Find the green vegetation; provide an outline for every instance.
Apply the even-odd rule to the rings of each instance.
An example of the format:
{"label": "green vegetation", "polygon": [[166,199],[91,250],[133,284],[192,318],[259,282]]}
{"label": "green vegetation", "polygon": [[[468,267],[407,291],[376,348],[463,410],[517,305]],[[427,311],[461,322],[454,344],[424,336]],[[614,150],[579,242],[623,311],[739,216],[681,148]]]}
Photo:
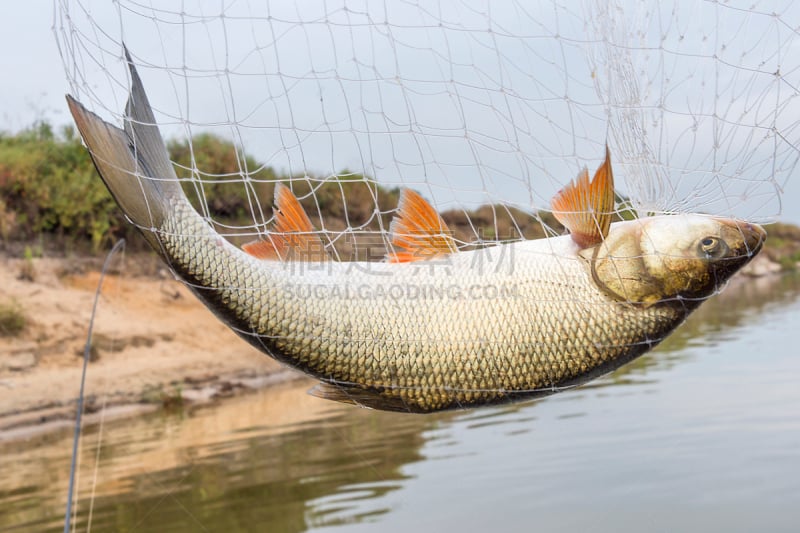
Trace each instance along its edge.
{"label": "green vegetation", "polygon": [[768,237],[763,252],[773,261],[780,264],[783,270],[796,270],[800,261],[800,228],[793,225],[781,223],[772,224],[767,227]]}
{"label": "green vegetation", "polygon": [[[49,124],[41,122],[16,134],[0,133],[0,240],[26,242],[46,235],[48,243],[62,249],[89,249],[96,252],[118,238],[127,238],[134,249],[143,245],[132,226],[128,224],[98,176],[88,153],[72,128],[65,128],[57,135]],[[230,142],[210,134],[200,134],[190,141],[172,141],[167,144],[179,178],[184,179],[184,188],[195,207],[200,208],[202,202],[222,233],[237,233],[237,228],[252,228],[253,223],[262,224],[272,216],[272,195],[275,181],[293,182],[292,187],[316,224],[331,231],[338,231],[348,227],[360,227],[366,230],[379,228],[378,217],[388,224],[386,212],[396,207],[400,191],[379,187],[363,176],[346,172],[332,179],[280,176],[271,168],[242,153]],[[193,169],[200,169],[201,175],[193,176]]]}
{"label": "green vegetation", "polygon": [[142,391],[141,400],[144,403],[160,405],[165,410],[180,409],[184,403],[182,393],[182,387],[180,383],[174,383],[171,390],[167,390],[164,386],[160,384],[155,386],[148,386]]}
{"label": "green vegetation", "polygon": [[0,337],[10,337],[19,335],[25,328],[27,324],[27,318],[18,302],[12,300],[11,302],[0,303]]}
{"label": "green vegetation", "polygon": [[[332,246],[342,260],[355,258],[354,249],[376,247],[365,251],[371,258],[382,256],[383,240],[367,233],[388,228],[399,198],[400,189],[383,187],[363,175],[346,171],[332,177],[282,175],[240,150],[231,142],[207,133],[201,133],[190,141],[170,141],[168,148],[188,196],[197,209],[210,216],[219,232],[228,235],[237,245],[252,238],[240,235],[253,232],[253,223],[266,230],[265,223],[271,218],[273,189],[276,181],[289,183],[317,228],[337,237],[347,228],[348,234],[332,241]],[[13,241],[28,242],[36,238],[58,248],[97,251],[122,237],[129,240],[129,249],[142,249],[144,242],[127,222],[97,175],[90,157],[73,129],[68,127],[56,134],[47,122],[40,122],[16,134],[0,133],[0,238],[4,242]],[[479,245],[481,240],[539,238],[563,228],[549,213],[541,212],[536,215],[500,205],[485,205],[472,211],[454,210],[443,212],[442,216],[458,240]],[[764,253],[788,270],[800,263],[800,228],[782,223],[769,226],[770,235]],[[619,197],[620,218],[631,219],[634,214],[625,198]],[[26,252],[25,277],[34,277],[32,255]]]}
{"label": "green vegetation", "polygon": [[57,136],[49,124],[41,122],[28,129],[14,135],[0,134],[0,197],[4,200],[0,207],[0,235],[5,239],[23,240],[49,233],[62,242],[88,241],[95,250],[103,245],[105,240],[124,231],[123,219],[110,196],[97,178],[91,159],[72,129],[67,127]]}
{"label": "green vegetation", "polygon": [[18,276],[20,280],[32,282],[36,280],[36,272],[34,260],[34,254],[33,249],[29,246],[25,246],[22,266],[20,268],[20,272]]}
{"label": "green vegetation", "polygon": [[[399,199],[399,189],[382,187],[363,175],[346,171],[332,177],[278,175],[276,171],[237,149],[233,143],[210,134],[202,133],[190,140],[168,142],[168,148],[186,192],[195,207],[211,216],[221,234],[235,235],[256,224],[264,224],[272,215],[272,198],[275,181],[289,183],[318,229],[334,233],[349,228],[354,239],[339,239],[334,245],[341,258],[350,258],[357,234],[387,228]],[[45,236],[51,247],[97,251],[118,238],[127,238],[135,250],[144,244],[124,218],[96,173],[90,157],[72,128],[65,128],[57,135],[49,124],[41,122],[16,134],[0,134],[0,239],[25,242]],[[530,214],[500,206],[486,205],[474,211],[453,210],[441,214],[459,239],[469,242],[479,239],[535,238],[545,235],[542,223]],[[560,227],[553,219],[544,219],[547,226]]]}
{"label": "green vegetation", "polygon": [[[179,178],[184,180],[184,189],[195,207],[201,209],[200,194],[204,197],[208,211],[218,218],[228,222],[235,221],[251,224],[254,219],[253,215],[258,212],[260,203],[265,201],[271,205],[273,183],[278,178],[272,169],[261,165],[248,155],[240,153],[233,144],[211,134],[201,133],[193,138],[190,144],[188,140],[168,142],[168,150],[172,159],[177,164],[176,171]],[[243,186],[243,175],[249,176],[250,187]],[[261,209],[268,219],[272,212],[262,206]],[[198,176],[193,176],[191,169],[199,169],[202,174]],[[201,178],[192,182],[192,178]]]}
{"label": "green vegetation", "polygon": [[[221,222],[224,226],[237,225],[252,227],[252,223],[265,223],[272,215],[272,203],[275,181],[289,183],[317,227],[335,231],[346,228],[379,229],[377,220],[384,212],[396,207],[399,196],[399,189],[390,190],[375,184],[361,175],[344,171],[332,178],[278,175],[273,169],[238,151],[233,144],[210,134],[199,134],[192,139],[191,144],[186,140],[168,142],[170,157],[176,162],[178,177],[184,180],[184,189],[195,207],[201,210],[203,202],[216,222]],[[192,169],[201,169],[200,180],[193,180]],[[245,174],[249,179],[242,181]],[[204,200],[201,204],[200,193]]]}

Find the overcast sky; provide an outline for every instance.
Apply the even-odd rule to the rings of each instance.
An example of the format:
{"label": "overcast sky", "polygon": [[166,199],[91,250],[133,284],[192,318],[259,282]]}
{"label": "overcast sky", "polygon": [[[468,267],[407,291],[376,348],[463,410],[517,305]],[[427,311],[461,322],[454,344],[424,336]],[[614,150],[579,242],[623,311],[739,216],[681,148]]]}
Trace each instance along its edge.
{"label": "overcast sky", "polygon": [[12,131],[29,125],[39,118],[45,118],[55,123],[66,124],[68,120],[64,98],[67,85],[55,40],[51,31],[53,19],[53,7],[51,2],[46,0],[33,0],[29,2],[14,2],[5,6],[3,15],[0,19],[0,64],[2,68],[0,87],[0,116],[3,130]]}
{"label": "overcast sky", "polygon": [[[58,126],[70,123],[64,101],[64,94],[69,88],[52,30],[53,20],[53,6],[51,2],[42,0],[36,0],[29,2],[15,2],[0,19],[0,63],[5,68],[0,96],[0,130],[13,131],[29,125],[38,119],[45,119]],[[362,139],[351,135],[352,143],[356,148],[355,155],[351,154],[341,137],[332,144],[340,143],[342,157],[329,155],[334,146],[323,149],[326,138],[333,139],[331,135],[327,137],[309,134],[303,143],[304,149],[300,151],[285,140],[272,151],[257,144],[253,145],[258,152],[260,160],[281,165],[292,165],[292,158],[323,172],[340,170],[345,167],[351,168],[363,163],[366,169],[392,177],[394,171],[403,180],[413,183],[428,180],[434,183],[438,178],[436,172],[440,169],[443,176],[448,177],[447,172],[455,176],[466,176],[455,184],[451,178],[442,189],[452,189],[453,194],[459,194],[458,187],[471,188],[467,172],[462,172],[458,165],[448,160],[447,150],[453,149],[445,142],[438,142],[435,136],[425,134],[424,138],[429,141],[427,146],[417,150],[422,164],[406,164],[404,154],[397,144],[391,145],[393,169],[381,164],[374,165],[374,162],[364,162]],[[503,181],[497,178],[506,197],[511,201],[519,199],[523,188],[532,189],[530,182],[540,169],[531,168],[538,160],[534,157],[529,160],[517,157],[507,165],[492,161],[481,153],[471,155],[491,170],[492,177],[506,173],[511,177]],[[793,175],[789,177],[783,198],[783,219],[800,223],[800,177]],[[573,173],[580,161],[568,160],[561,166],[545,169],[552,176],[540,187],[542,191],[539,197],[528,200],[521,199],[521,205],[528,201],[540,204],[563,179],[562,175],[566,172]],[[417,138],[423,133],[423,129],[434,124],[434,117],[440,112],[445,113],[433,100],[419,100],[414,105],[418,106],[416,121],[420,127],[416,132]],[[551,130],[545,130],[537,138],[535,132],[531,133],[532,142],[536,143],[532,148],[532,157],[548,153],[547,143],[553,136]],[[151,51],[163,46],[163,41],[144,34],[136,51],[143,57],[152,57]],[[157,72],[149,72],[144,67],[142,73],[146,86],[151,88],[151,98],[158,102],[162,94],[159,90]],[[355,125],[373,131],[376,127],[370,114],[362,112],[371,105],[370,96],[362,94],[361,113],[359,117],[363,122]],[[481,110],[486,108],[480,100],[481,94],[470,95],[462,92],[459,96],[464,96],[462,103],[469,102],[475,104],[468,115],[472,117],[480,117]],[[577,64],[570,72],[579,83],[585,76],[587,88],[592,86],[588,70],[570,60],[570,64]],[[800,121],[800,117],[796,107],[791,107],[785,114],[785,122],[791,126],[789,130],[797,130],[792,125]],[[338,117],[334,114],[326,120],[331,124],[353,124],[353,112],[349,117]],[[386,116],[390,117],[395,111],[397,102],[390,101],[382,114],[382,124],[387,124]],[[328,110],[340,109],[341,105],[330,105],[336,102],[337,94],[331,95],[330,89],[325,89],[329,104]],[[521,76],[516,79],[506,77],[505,82],[517,89],[527,78]],[[490,145],[497,135],[491,134],[486,142],[489,146],[477,145],[489,151],[498,151],[498,147]],[[317,90],[320,81],[315,79],[315,87],[303,87],[300,83],[294,94],[303,96],[303,89]],[[475,182],[477,188],[494,188],[495,182],[488,182],[484,180]],[[582,154],[587,150],[581,149],[580,154],[587,162],[599,158],[601,154]],[[296,106],[298,114],[309,107],[287,99],[285,104]],[[403,60],[402,54],[407,54],[406,59],[424,66],[422,62],[412,57],[408,51],[395,52]],[[727,137],[727,142],[731,143],[731,150],[735,155],[737,148],[735,136]],[[234,91],[223,96],[245,105],[245,100],[235,97]],[[370,147],[376,160],[380,160],[380,146],[375,145]],[[750,92],[735,101],[747,101],[755,93],[755,89],[749,88]],[[483,122],[490,132],[492,125],[491,115]],[[759,28],[745,27],[743,31],[747,33],[759,32]],[[265,91],[261,98],[261,109],[268,100]],[[347,64],[334,58],[333,62],[345,69]],[[438,165],[426,165],[427,157],[436,161]],[[452,59],[458,59],[459,52],[451,49]],[[680,27],[672,30],[673,37],[680,32]],[[113,109],[116,104],[112,102],[103,103]],[[379,96],[392,95],[384,89]],[[303,119],[296,116],[292,118],[299,124]],[[372,43],[374,54],[380,45]],[[444,202],[452,201],[448,196],[442,196]],[[791,26],[796,27],[800,26],[800,21],[795,21]],[[547,79],[541,81],[543,87],[547,88]],[[287,48],[293,49],[297,47],[298,42]],[[473,56],[469,61],[481,61],[480,57],[476,60]],[[204,106],[210,110],[217,109],[213,106]],[[201,110],[196,110],[197,116],[202,116]],[[523,138],[521,150],[526,150]],[[424,168],[426,172],[415,172],[420,168]],[[541,32],[541,29],[533,28],[533,32]],[[521,189],[515,189],[515,184],[520,184]],[[504,131],[502,135],[515,135]],[[605,131],[601,129],[599,134],[606,135]],[[287,39],[292,39],[291,34],[287,33]],[[378,60],[374,59],[375,65],[379,66]],[[495,16],[502,17],[504,13],[499,13]],[[430,43],[438,48],[439,43]],[[498,108],[491,108],[493,112],[497,112]],[[235,37],[228,37],[233,43]],[[463,76],[470,76],[465,70]],[[255,103],[253,109],[260,108]],[[230,109],[225,111],[230,117]],[[436,195],[437,191],[433,189],[432,194]],[[251,35],[245,39],[254,39]],[[573,91],[576,84],[573,79]],[[445,170],[441,170],[443,161]],[[698,24],[706,24],[702,20]],[[596,144],[596,138],[591,143]]]}

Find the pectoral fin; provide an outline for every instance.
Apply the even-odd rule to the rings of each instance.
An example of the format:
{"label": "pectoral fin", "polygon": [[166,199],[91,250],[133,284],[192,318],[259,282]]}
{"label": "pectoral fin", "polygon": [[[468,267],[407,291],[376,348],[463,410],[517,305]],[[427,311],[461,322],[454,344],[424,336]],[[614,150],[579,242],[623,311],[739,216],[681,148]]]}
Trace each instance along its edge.
{"label": "pectoral fin", "polygon": [[296,197],[289,188],[279,182],[275,188],[275,219],[274,226],[267,239],[259,240],[243,245],[242,250],[255,257],[266,260],[315,261],[324,261],[328,259],[323,242],[315,230],[308,216]]}
{"label": "pectoral fin", "polygon": [[432,206],[414,190],[404,189],[401,194],[397,213],[390,227],[393,251],[387,254],[388,261],[393,263],[418,261],[457,252],[457,246],[451,232],[445,222]]}
{"label": "pectoral fin", "polygon": [[609,231],[615,203],[613,176],[608,147],[606,147],[606,159],[596,172],[594,177],[590,182],[587,168],[582,170],[576,179],[558,192],[551,202],[552,211],[557,220],[563,224],[569,231],[574,241],[583,248],[591,247],[603,241]]}
{"label": "pectoral fin", "polygon": [[382,394],[376,390],[348,384],[322,382],[310,389],[308,394],[319,398],[372,409],[407,413],[416,411],[413,407],[405,403],[401,398]]}

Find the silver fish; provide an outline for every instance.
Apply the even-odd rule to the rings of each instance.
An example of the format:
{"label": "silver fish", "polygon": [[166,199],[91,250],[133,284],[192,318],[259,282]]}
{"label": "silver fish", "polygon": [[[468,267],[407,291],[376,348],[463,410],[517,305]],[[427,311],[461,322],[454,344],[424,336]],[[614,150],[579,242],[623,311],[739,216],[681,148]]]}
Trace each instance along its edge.
{"label": "silver fish", "polygon": [[[458,252],[445,240],[442,254],[428,254],[425,261],[371,263],[317,262],[262,260],[247,254],[224,239],[193,209],[181,188],[138,75],[129,57],[132,86],[123,130],[108,123],[68,95],[71,112],[101,176],[124,213],[175,272],[214,313],[244,339],[271,356],[322,381],[311,393],[326,398],[384,410],[427,412],[484,405],[537,397],[578,385],[617,368],[655,346],[762,249],[766,234],[760,226],[736,220],[690,214],[652,217],[610,224],[607,183],[597,212],[583,221],[563,215],[574,235],[511,243],[469,252]],[[569,191],[592,191],[588,177]]]}

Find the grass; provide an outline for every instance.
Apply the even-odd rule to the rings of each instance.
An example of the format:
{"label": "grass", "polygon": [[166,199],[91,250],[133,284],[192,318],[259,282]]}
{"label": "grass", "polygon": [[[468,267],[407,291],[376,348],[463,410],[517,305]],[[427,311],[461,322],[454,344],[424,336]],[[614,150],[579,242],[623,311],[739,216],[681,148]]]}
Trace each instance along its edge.
{"label": "grass", "polygon": [[0,303],[0,337],[13,337],[19,335],[25,328],[27,324],[27,317],[19,304],[12,299],[10,302]]}
{"label": "grass", "polygon": [[182,393],[182,385],[173,383],[171,391],[165,389],[164,385],[159,384],[146,387],[142,394],[141,401],[145,403],[159,405],[164,409],[169,410],[180,409],[184,405]]}
{"label": "grass", "polygon": [[30,246],[26,246],[24,252],[23,261],[18,278],[19,279],[25,281],[34,282],[36,279],[36,271],[34,261],[34,254],[32,249]]}

